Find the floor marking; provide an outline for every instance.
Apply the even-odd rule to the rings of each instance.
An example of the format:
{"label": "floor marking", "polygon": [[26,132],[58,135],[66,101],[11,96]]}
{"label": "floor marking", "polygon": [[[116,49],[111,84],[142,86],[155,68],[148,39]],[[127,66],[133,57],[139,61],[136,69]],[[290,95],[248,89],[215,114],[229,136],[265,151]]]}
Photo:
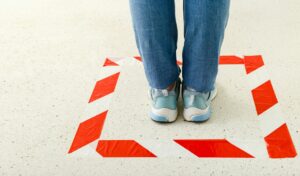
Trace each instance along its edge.
{"label": "floor marking", "polygon": [[[141,63],[142,58],[137,56],[124,58],[112,57],[105,59],[100,77],[95,86],[89,101],[87,110],[94,113],[85,112],[84,120],[79,126],[69,151],[71,153],[86,146],[95,150],[101,157],[151,157],[151,158],[171,156],[183,157],[236,158],[292,158],[298,156],[287,126],[283,119],[273,87],[265,68],[262,56],[258,55],[241,57],[232,55],[229,56],[220,56],[219,64],[226,65],[243,65],[245,69],[255,108],[262,132],[263,136],[263,140],[251,141],[246,139],[243,141],[232,139],[171,139],[168,141],[146,140],[148,139],[138,141],[133,139],[103,140],[100,137],[110,102],[120,75],[122,71],[121,67],[126,64],[133,65],[137,63]],[[182,61],[177,61],[177,65],[182,65]]]}

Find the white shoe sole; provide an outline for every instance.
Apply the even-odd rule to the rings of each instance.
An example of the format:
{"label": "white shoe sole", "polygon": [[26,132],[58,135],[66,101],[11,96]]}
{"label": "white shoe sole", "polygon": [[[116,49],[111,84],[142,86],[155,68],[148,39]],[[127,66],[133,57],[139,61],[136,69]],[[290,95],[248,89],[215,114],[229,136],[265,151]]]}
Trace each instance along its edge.
{"label": "white shoe sole", "polygon": [[150,114],[151,119],[157,122],[174,122],[177,118],[178,114],[178,110],[177,109],[175,110],[165,108],[157,109],[156,109],[152,107]]}

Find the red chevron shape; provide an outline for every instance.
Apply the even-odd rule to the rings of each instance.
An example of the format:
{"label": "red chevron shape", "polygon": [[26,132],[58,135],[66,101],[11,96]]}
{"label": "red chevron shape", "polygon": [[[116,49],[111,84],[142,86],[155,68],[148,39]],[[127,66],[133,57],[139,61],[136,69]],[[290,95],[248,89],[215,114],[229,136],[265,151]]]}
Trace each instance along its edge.
{"label": "red chevron shape", "polygon": [[101,156],[106,157],[156,157],[155,155],[138,143],[136,141],[132,140],[99,140],[98,145],[96,150]]}
{"label": "red chevron shape", "polygon": [[101,133],[104,123],[107,113],[107,111],[105,111],[100,114],[93,117],[81,123],[80,124],[76,133],[73,141],[68,153],[71,153],[88,144],[96,140],[100,137]]}
{"label": "red chevron shape", "polygon": [[225,139],[181,139],[179,140],[173,140],[177,143],[186,149],[194,154],[199,157],[212,157],[219,158],[217,157],[228,158],[253,158],[253,156],[232,144],[230,142]]}
{"label": "red chevron shape", "polygon": [[244,56],[244,62],[247,75],[248,74],[249,74],[259,68],[263,66],[264,64],[263,60],[261,55],[256,55],[254,56]]}
{"label": "red chevron shape", "polygon": [[134,56],[135,59],[142,62],[142,58],[139,56]]}
{"label": "red chevron shape", "polygon": [[264,138],[266,142],[269,155],[272,158],[278,158],[295,157],[297,154],[296,150],[293,143],[292,139],[289,132],[288,128],[286,124],[284,124],[275,130],[270,134]]}
{"label": "red chevron shape", "polygon": [[119,66],[119,65],[108,58],[106,58],[104,64],[103,63],[104,68],[106,66]]}
{"label": "red chevron shape", "polygon": [[230,55],[228,56],[220,56],[219,60],[219,64],[244,64],[244,59],[241,58],[236,56]]}
{"label": "red chevron shape", "polygon": [[252,90],[252,95],[255,105],[258,116],[273,106],[278,103],[275,93],[270,80],[268,80],[268,81],[264,83],[256,88]]}
{"label": "red chevron shape", "polygon": [[91,96],[89,102],[90,103],[100,98],[113,92],[116,86],[119,76],[120,72],[118,72],[108,77],[98,81],[96,84]]}

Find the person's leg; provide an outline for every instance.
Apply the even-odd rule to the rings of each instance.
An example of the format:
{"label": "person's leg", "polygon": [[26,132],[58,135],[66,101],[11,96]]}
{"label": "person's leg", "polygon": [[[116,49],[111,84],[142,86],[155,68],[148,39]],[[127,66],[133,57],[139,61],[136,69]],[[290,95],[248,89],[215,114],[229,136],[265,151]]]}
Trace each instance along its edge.
{"label": "person's leg", "polygon": [[184,0],[184,34],[185,40],[183,52],[183,84],[199,92],[205,93],[213,90],[218,70],[218,64],[221,44],[223,40],[224,32],[227,23],[229,10],[229,0]]}
{"label": "person's leg", "polygon": [[145,72],[150,87],[158,89],[164,89],[166,88],[177,80],[179,76],[179,70],[176,63],[177,35],[177,27],[175,17],[175,9],[174,0],[130,0],[130,6],[136,42],[139,52],[142,58]]}

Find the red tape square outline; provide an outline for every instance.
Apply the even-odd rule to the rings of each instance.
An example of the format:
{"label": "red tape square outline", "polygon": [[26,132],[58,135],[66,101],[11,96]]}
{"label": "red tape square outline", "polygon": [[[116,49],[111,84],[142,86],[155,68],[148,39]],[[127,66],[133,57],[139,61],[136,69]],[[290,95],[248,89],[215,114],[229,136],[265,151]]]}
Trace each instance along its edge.
{"label": "red tape square outline", "polygon": [[[174,139],[175,142],[198,157],[225,158],[253,158],[255,157],[231,143],[225,139]],[[103,157],[157,157],[156,155],[134,140],[99,140],[97,146],[96,151]],[[279,128],[275,129],[268,135],[264,137],[268,153],[270,158],[292,158],[298,156],[288,129],[286,123],[283,123]],[[100,138],[101,133],[108,110],[107,110],[81,123],[80,123],[69,151],[71,153],[79,149]],[[278,101],[275,94],[271,81],[269,80],[252,90],[252,95],[258,116],[274,106]],[[228,56],[220,56],[219,64],[237,64],[244,65],[247,75],[253,72],[264,65],[263,59],[261,55],[245,56],[242,58],[232,55]],[[113,93],[117,84],[120,72],[119,72],[100,80],[96,84],[94,90],[90,98],[89,103],[106,95]],[[103,67],[112,66],[119,66],[117,63],[106,57]],[[141,57],[134,57],[137,61],[142,61]],[[177,64],[181,65],[182,61],[177,61]]]}

